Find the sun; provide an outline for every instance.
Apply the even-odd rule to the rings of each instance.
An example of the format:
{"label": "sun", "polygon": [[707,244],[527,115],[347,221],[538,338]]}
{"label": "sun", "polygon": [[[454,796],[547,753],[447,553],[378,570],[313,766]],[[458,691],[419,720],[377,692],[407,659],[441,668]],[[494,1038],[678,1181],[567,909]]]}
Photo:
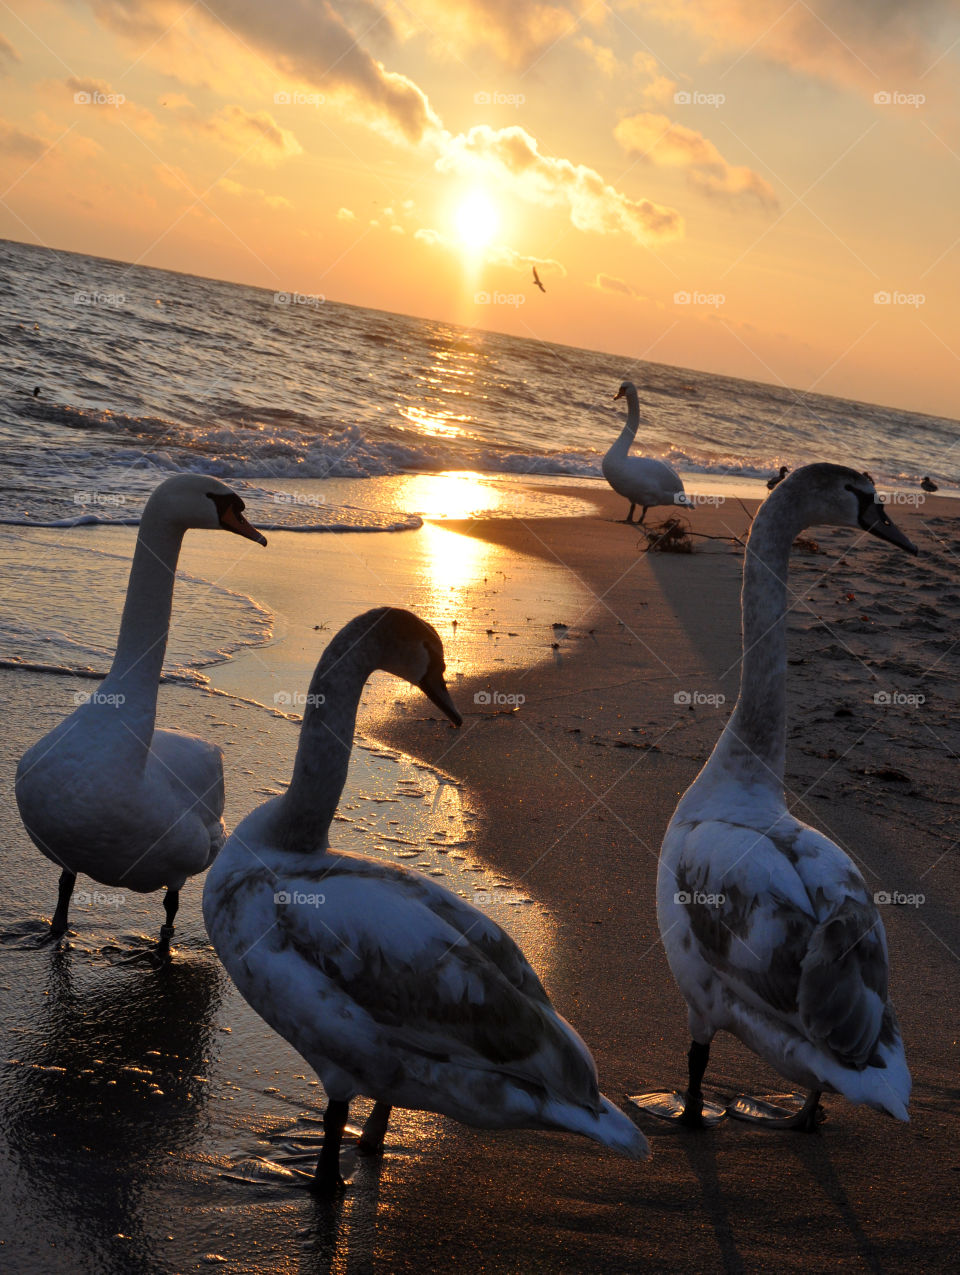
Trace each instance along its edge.
{"label": "sun", "polygon": [[477,252],[488,246],[499,228],[499,213],[491,199],[481,190],[473,190],[466,195],[456,210],[455,221],[458,234],[463,246],[471,252]]}

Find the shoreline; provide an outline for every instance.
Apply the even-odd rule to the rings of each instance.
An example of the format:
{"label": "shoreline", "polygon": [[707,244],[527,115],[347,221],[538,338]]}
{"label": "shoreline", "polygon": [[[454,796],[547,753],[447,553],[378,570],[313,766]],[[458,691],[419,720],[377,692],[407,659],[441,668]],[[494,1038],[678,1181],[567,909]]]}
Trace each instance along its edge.
{"label": "shoreline", "polygon": [[[849,532],[813,529],[823,555],[794,554],[790,581],[816,600],[817,614],[797,608],[789,632],[788,799],[795,812],[857,854],[869,883],[907,893],[926,885],[925,909],[887,908],[884,917],[891,954],[892,987],[914,1077],[911,1124],[905,1127],[834,1095],[827,1096],[828,1123],[817,1139],[759,1133],[728,1121],[720,1133],[699,1138],[639,1116],[655,1154],[646,1171],[637,1176],[602,1156],[576,1155],[576,1182],[623,1243],[617,1246],[578,1234],[579,1261],[608,1269],[749,1270],[806,1270],[838,1265],[867,1270],[949,1269],[947,1235],[956,1235],[957,1160],[952,1135],[957,1047],[941,1006],[955,1003],[960,924],[952,904],[958,883],[948,835],[934,838],[935,824],[951,817],[950,748],[929,762],[917,737],[905,762],[905,732],[926,733],[904,707],[899,719],[871,724],[876,689],[910,677],[907,660],[892,670],[877,632],[867,632],[851,657],[841,660],[817,658],[826,627],[856,645],[850,630],[879,628],[884,617],[857,618],[872,580],[888,571],[905,593],[913,562],[870,539],[854,555]],[[480,802],[479,849],[486,859],[530,886],[560,920],[561,959],[546,988],[595,1053],[603,1091],[614,1101],[646,1087],[682,1087],[685,1077],[686,1013],[662,952],[655,914],[655,879],[660,839],[678,798],[699,771],[736,700],[741,553],[712,544],[692,557],[636,557],[629,528],[595,521],[588,541],[559,520],[535,526],[489,522],[457,530],[567,564],[597,597],[558,661],[527,670],[515,684],[526,692],[525,704],[509,714],[471,710],[471,695],[491,685],[483,676],[461,684],[467,700],[462,738],[443,747],[417,722],[383,717],[373,730],[379,739],[448,769],[476,792]],[[783,1082],[731,1037],[716,1039],[705,1085],[708,1093],[783,1092]],[[522,1150],[526,1171],[549,1174],[537,1220],[546,1233],[570,1199],[564,1175],[532,1137]],[[895,521],[926,551],[952,521],[947,507],[895,512]],[[665,1214],[673,1219],[680,1200],[690,1217],[656,1242],[619,1232],[625,1208],[640,1231]],[[744,530],[740,509],[734,517],[697,513],[694,524],[717,534]],[[723,705],[674,706],[674,687],[727,697]],[[870,737],[874,765],[862,766],[849,730]],[[821,588],[842,617],[824,619]],[[803,746],[812,725],[825,735],[818,747]],[[948,665],[941,670],[953,698],[955,679]],[[903,768],[911,783],[881,777]],[[895,601],[881,584],[878,609]],[[940,710],[936,729],[953,716],[953,706]],[[467,1191],[457,1193],[456,1206],[470,1211]],[[931,836],[916,844],[927,815]],[[555,1269],[577,1269],[569,1254]],[[902,602],[921,606],[912,590]],[[518,1188],[524,1169],[508,1179]]]}
{"label": "shoreline", "polygon": [[[908,1127],[828,1095],[828,1122],[816,1137],[766,1134],[731,1124],[702,1137],[639,1117],[655,1156],[636,1166],[571,1135],[479,1132],[421,1113],[397,1113],[383,1162],[357,1165],[351,1189],[331,1219],[298,1193],[278,1194],[278,1179],[236,1182],[220,1175],[270,1153],[269,1139],[316,1117],[324,1099],[307,1066],[240,1003],[211,954],[199,917],[199,880],[185,889],[170,982],[116,969],[88,942],[91,920],[78,911],[82,940],[55,960],[1,948],[4,981],[34,977],[7,998],[4,1083],[14,1116],[15,1207],[25,1217],[67,1166],[77,1181],[94,1180],[105,1211],[91,1222],[83,1190],[62,1196],[57,1252],[22,1233],[23,1270],[75,1270],[75,1226],[82,1216],[99,1261],[123,1272],[204,1270],[212,1253],[231,1271],[330,1269],[341,1259],[357,1270],[611,1271],[885,1270],[951,1269],[958,1165],[953,1138],[957,1050],[945,1005],[956,1004],[958,866],[951,852],[958,696],[951,633],[960,611],[950,572],[960,541],[947,507],[893,516],[922,546],[919,561],[844,531],[814,532],[823,553],[793,555],[790,633],[788,779],[794,811],[857,852],[876,888],[924,893],[924,909],[892,907],[885,912],[893,991],[916,1084]],[[343,620],[370,605],[372,584],[436,622],[447,647],[451,692],[466,721],[455,733],[416,692],[378,674],[366,693],[357,731],[377,768],[361,802],[346,797],[336,835],[344,848],[362,849],[371,835],[390,844],[391,822],[414,795],[428,820],[431,795],[416,766],[454,776],[460,814],[473,814],[464,862],[536,900],[522,944],[556,1004],[594,1052],[603,1090],[615,1103],[639,1089],[681,1086],[685,1077],[686,1015],[662,954],[653,891],[661,835],[677,801],[717,739],[738,690],[740,548],[705,539],[693,555],[638,555],[639,533],[616,522],[622,503],[609,495],[595,518],[498,519],[425,528],[358,556],[341,536],[319,545],[300,535],[265,552],[213,536],[186,547],[185,570],[251,593],[277,613],[274,643],[210,668],[213,695],[197,700],[195,686],[164,684],[160,717],[224,744],[230,825],[287,779],[298,727],[271,708],[273,687],[304,692],[321,647]],[[54,870],[28,846],[8,794],[3,819],[14,887],[0,907],[6,924],[53,905],[31,877],[53,890]],[[717,1037],[705,1085],[709,1095],[776,1089],[777,1079],[733,1039]],[[3,669],[21,688],[16,728],[34,735],[76,684]],[[159,923],[159,897],[140,895],[128,914],[95,918],[119,942]],[[720,537],[743,533],[748,517],[737,504],[696,510],[692,526]],[[77,1124],[52,1145],[48,1117],[68,1101]],[[876,694],[925,694],[924,713],[897,701],[879,709]],[[177,1032],[167,1031],[172,995],[188,1008]],[[9,783],[16,763],[16,734],[5,739]],[[116,1233],[134,1234],[128,1259],[116,1252]],[[177,1129],[172,1149],[159,1113]]]}

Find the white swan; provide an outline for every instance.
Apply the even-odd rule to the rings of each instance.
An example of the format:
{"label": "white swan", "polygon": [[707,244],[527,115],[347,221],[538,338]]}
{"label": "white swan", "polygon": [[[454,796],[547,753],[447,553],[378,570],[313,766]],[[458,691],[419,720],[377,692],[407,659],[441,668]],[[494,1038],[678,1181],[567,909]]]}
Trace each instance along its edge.
{"label": "white swan", "polygon": [[166,887],[164,924],[157,951],[167,953],[180,889],[188,877],[206,869],[223,840],[223,774],[220,748],[180,731],[155,729],[158,690],[169,627],[176,569],[183,535],[191,528],[223,528],[265,545],[267,540],[244,519],[242,500],[219,480],[186,473],[166,480],[151,495],[142,514],[113,664],[107,677],[83,704],[24,754],[17,768],[15,791],[21,818],[32,841],[45,856],[61,868],[58,903],[47,938],[58,939],[67,929],[68,908],[78,872],[102,884],[141,893]]}
{"label": "white swan", "polygon": [[639,401],[636,386],[631,382],[623,382],[615,396],[615,400],[626,397],[628,410],[623,430],[604,457],[601,466],[603,475],[614,491],[630,502],[629,513],[623,521],[632,525],[635,506],[640,504],[643,510],[637,524],[642,524],[649,507],[664,505],[690,506],[681,478],[669,465],[657,459],[632,456],[628,452],[634,440],[639,423]]}
{"label": "white swan", "polygon": [[457,726],[461,721],[445,687],[443,645],[434,629],[407,611],[381,607],[353,619],[333,638],[311,681],[291,785],[285,795],[261,806],[243,820],[228,840],[204,882],[203,912],[210,939],[243,997],[316,1070],[328,1095],[324,1142],[312,1188],[323,1195],[340,1190],[339,1150],[349,1102],[357,1094],[376,1100],[358,1149],[380,1152],[391,1107],[435,1111],[476,1127],[561,1129],[580,1133],[636,1159],[649,1154],[646,1140],[630,1119],[599,1093],[593,1059],[579,1036],[553,1009],[535,973],[511,938],[483,913],[417,871],[331,850],[328,835],[347,773],[359,700],[368,677],[379,667],[419,687]]}
{"label": "white swan", "polygon": [[689,1082],[686,1094],[644,1094],[630,1100],[652,1113],[694,1125],[716,1123],[724,1109],[702,1101],[701,1083],[715,1032],[730,1031],[781,1074],[810,1092],[798,1114],[744,1097],[728,1108],[729,1114],[778,1127],[814,1128],[821,1091],[837,1092],[905,1120],[911,1084],[894,1009],[888,998],[888,958],[884,929],[871,894],[854,862],[827,837],[789,815],[784,798],[786,642],[786,584],[791,543],[801,530],[816,523],[858,528],[916,554],[916,548],[889,520],[868,476],[836,465],[816,464],[797,470],[776,487],[755,516],[746,552],[743,583],[743,655],[738,703],[709,760],[680,801],[664,836],[658,878],[658,921],[669,964],[689,1009]]}

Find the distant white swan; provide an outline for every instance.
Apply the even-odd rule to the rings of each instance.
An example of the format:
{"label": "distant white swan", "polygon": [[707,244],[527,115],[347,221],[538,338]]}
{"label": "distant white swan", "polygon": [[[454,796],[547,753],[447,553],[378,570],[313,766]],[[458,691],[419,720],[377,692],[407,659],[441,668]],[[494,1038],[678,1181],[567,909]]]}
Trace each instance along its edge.
{"label": "distant white swan", "polygon": [[682,480],[670,466],[660,460],[629,455],[629,450],[634,440],[639,423],[639,401],[636,386],[631,382],[623,382],[614,398],[626,397],[628,409],[625,425],[620,435],[607,452],[602,461],[602,473],[613,490],[630,502],[629,514],[623,521],[632,525],[635,507],[639,505],[643,508],[637,524],[642,524],[648,508],[662,505],[689,506]]}
{"label": "distant white swan", "polygon": [[243,997],[317,1072],[327,1093],[324,1142],[312,1188],[323,1195],[340,1190],[339,1151],[350,1100],[360,1094],[376,1100],[359,1145],[360,1151],[380,1152],[392,1106],[439,1112],[476,1127],[561,1129],[580,1133],[636,1159],[649,1154],[646,1140],[630,1119],[599,1093],[594,1061],[578,1034],[554,1011],[537,976],[513,940],[483,913],[417,871],[330,849],[329,832],[347,774],[360,695],[370,674],[379,667],[419,687],[457,726],[461,721],[445,687],[443,645],[434,629],[407,611],[381,607],[353,619],[329,643],[311,681],[292,780],[286,794],[257,808],[232,833],[204,882],[204,922],[215,948]]}
{"label": "distant white swan", "polygon": [[834,842],[789,814],[784,800],[787,576],[791,543],[802,529],[818,523],[863,530],[915,554],[917,549],[889,520],[868,476],[836,465],[814,464],[793,472],[764,502],[754,520],[746,552],[743,585],[743,652],[740,694],[736,708],[704,768],[678,804],[663,841],[658,878],[658,920],[669,964],[689,1009],[689,1084],[685,1094],[644,1094],[630,1100],[654,1114],[696,1125],[717,1122],[724,1109],[703,1101],[701,1083],[714,1033],[728,1030],[785,1077],[810,1091],[798,1113],[742,1097],[728,1109],[729,1114],[776,1127],[813,1128],[821,1091],[837,1092],[906,1121],[911,1083],[895,1013],[888,996],[888,954],[883,926],[871,893],[854,863]]}
{"label": "distant white swan", "polygon": [[169,629],[176,569],[183,536],[188,529],[225,529],[265,545],[267,540],[243,517],[244,502],[221,481],[187,473],[166,479],[150,496],[141,519],[114,659],[109,674],[84,703],[23,755],[17,770],[15,790],[20,814],[28,834],[41,852],[61,868],[58,902],[48,937],[59,938],[67,928],[69,902],[79,872],[104,885],[144,893],[166,887],[165,914],[158,951],[168,951],[180,889],[188,877],[206,869],[223,841],[223,774],[220,748],[180,731],[155,729],[158,689]]}

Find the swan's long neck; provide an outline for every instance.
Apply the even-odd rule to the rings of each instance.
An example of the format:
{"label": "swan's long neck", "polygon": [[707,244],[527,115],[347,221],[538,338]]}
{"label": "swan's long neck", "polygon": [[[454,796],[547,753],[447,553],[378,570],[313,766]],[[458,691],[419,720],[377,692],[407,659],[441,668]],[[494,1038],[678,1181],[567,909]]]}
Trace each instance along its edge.
{"label": "swan's long neck", "polygon": [[639,403],[637,391],[632,388],[625,393],[628,409],[625,423],[622,432],[610,449],[613,453],[626,455],[634,440],[639,424]]}
{"label": "swan's long neck", "polygon": [[739,697],[736,706],[711,759],[711,769],[718,765],[740,779],[770,786],[782,793],[785,759],[786,710],[786,616],[789,551],[796,534],[807,524],[789,489],[780,485],[768,498],[755,518],[745,553],[742,594],[743,651]]}
{"label": "swan's long neck", "polygon": [[364,685],[376,666],[376,638],[366,617],[358,617],[337,634],[325,651],[311,679],[291,782],[279,805],[275,834],[282,847],[294,851],[324,851],[328,843],[328,835],[346,780],[352,750],[358,707]]}
{"label": "swan's long neck", "polygon": [[100,688],[100,694],[122,696],[117,705],[122,719],[144,750],[149,749],[154,730],[158,690],[169,630],[176,571],[184,529],[172,527],[169,520],[148,504],[141,520],[121,621],[116,652],[110,672]]}

